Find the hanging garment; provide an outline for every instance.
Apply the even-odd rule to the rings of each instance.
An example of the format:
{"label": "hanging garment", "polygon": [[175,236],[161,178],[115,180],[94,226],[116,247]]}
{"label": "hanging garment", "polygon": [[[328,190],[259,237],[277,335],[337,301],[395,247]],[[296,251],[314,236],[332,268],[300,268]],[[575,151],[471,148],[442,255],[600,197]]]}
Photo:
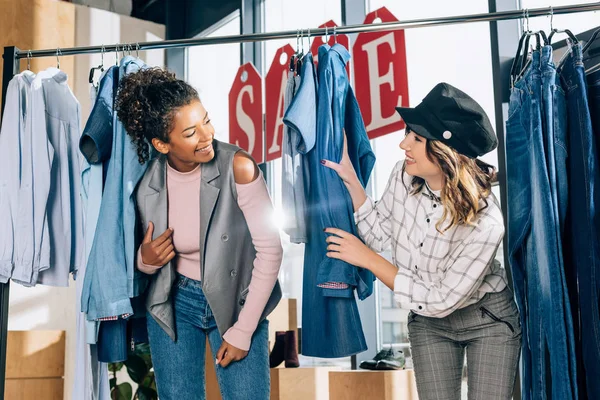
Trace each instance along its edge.
{"label": "hanging garment", "polygon": [[[128,316],[133,313],[130,298],[141,294],[145,286],[145,280],[142,273],[136,270],[134,260],[135,254],[136,216],[134,196],[134,190],[144,173],[147,166],[139,163],[136,150],[117,116],[113,112],[113,140],[111,153],[96,232],[88,261],[82,296],[82,310],[86,313],[89,320],[96,320],[106,318]],[[119,70],[119,78],[147,67],[142,61],[130,56],[121,59]]]}
{"label": "hanging garment", "polygon": [[[375,161],[358,105],[344,68],[350,58],[350,54],[341,44],[336,44],[328,52],[323,59],[319,58],[319,83],[317,113],[317,132],[315,154],[318,158],[315,170],[311,174],[315,182],[324,183],[314,187],[311,193],[311,204],[315,209],[319,228],[335,227],[358,236],[354,220],[354,213],[352,201],[346,187],[335,171],[324,167],[320,163],[321,158],[337,162],[341,161],[345,132],[348,143],[348,152],[362,186],[366,185]],[[353,291],[355,287],[361,301],[372,293],[374,277],[369,271],[357,268],[343,261],[326,257],[325,240],[326,234],[322,232],[322,240],[318,246],[323,255],[317,271],[317,284],[322,290],[323,295],[337,297],[354,297]]]}
{"label": "hanging garment", "polygon": [[[31,287],[39,283],[55,286],[68,286],[69,273],[75,271],[82,260],[83,240],[83,230],[79,192],[80,188],[80,163],[76,144],[79,136],[79,104],[67,84],[67,75],[54,67],[35,75],[27,70],[15,78],[21,84],[20,97],[13,100],[20,110],[16,112],[17,125],[23,133],[16,132],[12,135],[19,138],[19,145],[12,150],[17,152],[7,158],[14,168],[5,172],[18,176],[18,189],[13,192],[13,204],[9,204],[8,209],[12,216],[9,226],[13,230],[7,245],[13,247],[13,270],[10,275],[14,281]],[[15,126],[8,118],[9,126]]]}
{"label": "hanging garment", "polygon": [[599,309],[600,271],[600,214],[597,208],[600,204],[600,159],[598,143],[600,139],[600,124],[596,128],[596,135],[593,129],[592,119],[594,115],[600,123],[600,78],[595,82],[589,76],[586,84],[581,43],[571,46],[559,72],[567,103],[569,157],[568,158],[569,183],[567,223],[564,239],[566,272],[575,330],[578,339],[577,358],[580,363],[578,371],[580,398],[600,399],[600,313]]}
{"label": "hanging garment", "polygon": [[[573,343],[573,328],[567,300],[560,241],[559,217],[558,206],[554,200],[559,198],[555,179],[556,174],[550,175],[548,163],[556,163],[555,155],[547,153],[546,144],[554,145],[553,140],[544,140],[550,135],[558,136],[561,132],[548,131],[543,118],[551,103],[543,101],[542,94],[551,92],[549,87],[542,88],[542,70],[548,72],[552,49],[545,47],[543,55],[539,50],[533,53],[531,63],[511,92],[506,138],[508,192],[508,249],[516,300],[520,312],[523,331],[522,368],[522,399],[546,398],[546,384],[552,384],[552,398],[576,399],[576,373],[573,369],[574,364]],[[551,368],[552,377],[551,382],[546,376],[546,368]],[[556,81],[545,80],[544,84],[549,85]]]}
{"label": "hanging garment", "polygon": [[[77,301],[77,314],[76,318],[77,330],[75,372],[74,384],[72,397],[76,399],[106,400],[110,399],[110,391],[107,364],[99,362],[96,344],[100,321],[88,321],[85,315],[81,310],[81,299],[87,262],[96,230],[102,197],[103,175],[102,162],[111,154],[101,150],[107,147],[110,151],[110,146],[103,147],[101,141],[91,143],[98,143],[98,150],[83,151],[87,148],[88,139],[108,136],[112,144],[112,124],[114,73],[118,73],[118,67],[110,67],[100,79],[98,93],[92,100],[94,105],[83,132],[80,142],[80,149],[83,155],[81,199],[84,217],[85,249],[84,261],[78,272],[80,279],[76,279]],[[89,151],[96,155],[94,159],[96,164],[89,164]]]}
{"label": "hanging garment", "polygon": [[[54,68],[49,68],[35,78],[41,81],[45,115],[45,130],[48,140],[54,151],[50,180],[50,189],[46,211],[48,220],[49,236],[43,239],[49,241],[50,259],[46,269],[42,263],[38,279],[34,281],[46,285],[66,287],[69,281],[69,274],[77,270],[83,261],[84,247],[83,222],[80,193],[81,189],[81,163],[78,145],[80,136],[80,106],[67,83],[68,77],[64,72]],[[36,111],[34,118],[38,120]]]}
{"label": "hanging garment", "polygon": [[[342,45],[331,47],[324,45],[319,48],[319,71],[317,115],[317,133],[312,135],[309,126],[303,133],[304,137],[316,137],[316,147],[308,154],[311,182],[308,210],[308,240],[305,251],[303,291],[302,354],[309,356],[330,358],[345,357],[367,350],[354,293],[355,288],[361,300],[371,294],[373,285],[373,275],[341,261],[335,262],[326,257],[326,236],[322,229],[329,227],[336,227],[356,234],[351,199],[340,178],[321,164],[320,159],[329,159],[339,163],[343,148],[343,128],[347,135],[349,155],[361,183],[365,185],[371,172],[375,159],[370,147],[358,105],[351,90],[345,70],[350,54]],[[298,103],[290,105],[309,111],[315,107],[312,103]],[[309,74],[302,74],[303,83],[308,78]],[[299,118],[306,118],[303,113],[298,113]],[[305,60],[305,64],[313,62],[310,58]],[[296,125],[303,126],[297,120]]]}
{"label": "hanging garment", "polygon": [[[26,229],[32,237],[28,239],[18,237],[18,219],[21,206],[19,200],[21,181],[27,181],[28,177],[24,173],[33,173],[32,168],[22,171],[23,164],[27,159],[30,165],[31,149],[23,147],[28,143],[30,144],[31,132],[30,111],[29,103],[31,99],[31,84],[35,76],[32,72],[26,71],[21,74],[15,75],[8,85],[5,100],[6,107],[4,112],[0,134],[0,238],[0,281],[5,284],[11,278],[15,265],[20,267],[33,262],[33,255],[27,260],[23,260],[24,252],[18,247],[33,239],[32,227]],[[50,164],[50,160],[45,160],[46,164]],[[42,158],[38,161],[42,164]]]}
{"label": "hanging garment", "polygon": [[[283,121],[285,125],[283,130],[282,151],[282,207],[285,217],[283,229],[290,237],[290,243],[306,243],[307,239],[306,226],[306,200],[310,183],[308,167],[304,159],[307,150],[300,132],[285,120],[288,115],[286,110]],[[301,85],[301,76],[289,71],[288,79],[284,99],[284,109],[289,111],[289,107]]]}

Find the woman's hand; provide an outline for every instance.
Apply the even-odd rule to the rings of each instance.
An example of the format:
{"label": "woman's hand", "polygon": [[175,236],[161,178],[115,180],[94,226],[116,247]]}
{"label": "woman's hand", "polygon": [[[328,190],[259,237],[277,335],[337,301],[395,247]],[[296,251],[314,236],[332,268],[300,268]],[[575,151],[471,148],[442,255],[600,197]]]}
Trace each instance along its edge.
{"label": "woman's hand", "polygon": [[394,284],[398,269],[397,267],[369,248],[359,239],[355,236],[342,230],[334,228],[326,228],[325,232],[336,236],[329,236],[326,240],[329,244],[327,248],[327,257],[339,259],[361,268],[364,268],[370,271],[383,283],[392,290],[394,290]]}
{"label": "woman's hand", "polygon": [[327,256],[331,258],[339,259],[361,268],[370,269],[374,258],[377,254],[370,249],[357,237],[345,231],[335,228],[326,228],[325,232],[332,235],[328,236],[326,240],[328,244],[327,249]]}
{"label": "woman's hand", "polygon": [[224,368],[233,362],[236,362],[244,359],[248,355],[248,351],[242,350],[228,343],[228,342],[224,340],[220,348],[217,353],[216,364]]}
{"label": "woman's hand", "polygon": [[353,185],[357,183],[360,185],[360,181],[359,181],[355,170],[348,155],[347,140],[346,136],[344,131],[343,153],[339,164],[329,160],[321,160],[321,163],[328,168],[334,170],[346,185]]}
{"label": "woman's hand", "polygon": [[321,160],[321,163],[326,167],[335,171],[344,183],[349,193],[353,203],[353,207],[355,212],[363,205],[367,197],[349,157],[348,152],[346,133],[344,131],[344,139],[342,159],[341,159],[339,164],[329,160]]}
{"label": "woman's hand", "polygon": [[154,240],[152,240],[152,236],[154,227],[152,222],[149,222],[147,231],[141,245],[141,255],[143,264],[155,266],[164,266],[175,257],[175,253],[172,238],[173,230],[170,228]]}

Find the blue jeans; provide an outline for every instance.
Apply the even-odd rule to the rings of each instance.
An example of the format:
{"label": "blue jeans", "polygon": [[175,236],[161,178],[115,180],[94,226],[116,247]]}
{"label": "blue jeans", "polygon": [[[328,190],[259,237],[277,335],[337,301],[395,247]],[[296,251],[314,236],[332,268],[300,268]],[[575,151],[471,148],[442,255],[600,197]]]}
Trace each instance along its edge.
{"label": "blue jeans", "polygon": [[573,241],[572,260],[576,272],[579,290],[579,308],[581,328],[581,353],[585,371],[588,399],[600,399],[600,323],[600,209],[600,156],[598,152],[600,141],[600,71],[585,76],[580,45],[572,47],[572,52],[566,61],[561,75],[568,101],[570,125],[570,162],[572,189],[570,205]]}
{"label": "blue jeans", "polygon": [[576,293],[576,286],[569,287],[566,275],[566,270],[572,270],[573,266],[569,260],[565,258],[563,247],[564,232],[566,224],[567,210],[571,194],[566,161],[570,159],[567,123],[567,109],[566,98],[552,56],[552,46],[545,46],[542,50],[541,66],[543,107],[542,112],[544,119],[544,137],[546,145],[548,174],[552,196],[556,226],[558,261],[556,265],[561,281],[550,281],[555,285],[561,285],[563,289],[564,307],[564,319],[567,337],[568,365],[559,366],[562,361],[550,358],[553,371],[553,378],[567,371],[571,374],[571,383],[574,397],[578,398],[578,389],[577,380],[578,372],[576,350],[576,340],[570,301],[570,294]]}
{"label": "blue jeans", "polygon": [[[151,352],[156,378],[158,393],[161,400],[206,400],[205,371],[206,341],[208,337],[214,360],[222,342],[222,337],[218,330],[213,314],[201,288],[201,282],[179,275],[172,289],[172,299],[174,303],[176,334],[178,339],[174,342],[148,313],[148,330]],[[253,337],[250,350],[247,357],[224,368],[215,365],[216,373],[223,400],[268,400],[270,396],[270,379],[268,337],[268,321],[264,320],[258,327]]]}
{"label": "blue jeans", "polygon": [[128,321],[120,318],[112,321],[104,321],[100,322],[97,345],[98,353],[98,361],[106,363],[112,363],[126,361],[128,357],[128,352],[127,327]]}
{"label": "blue jeans", "polygon": [[[548,157],[542,124],[545,113],[542,92],[541,52],[533,52],[531,65],[514,87],[511,94],[506,139],[508,192],[508,226],[507,239],[516,300],[520,312],[523,335],[522,362],[522,399],[546,398],[546,369],[551,367],[552,398],[569,399],[575,398],[573,390],[575,380],[569,368],[571,360],[567,332],[572,336],[572,325],[568,321],[571,314],[566,312],[564,290],[564,275],[561,256],[559,221],[557,207],[553,200],[558,197],[558,188],[554,180],[555,197],[550,183],[548,163],[555,163],[554,153]],[[550,353],[550,365],[547,365],[546,352]]]}

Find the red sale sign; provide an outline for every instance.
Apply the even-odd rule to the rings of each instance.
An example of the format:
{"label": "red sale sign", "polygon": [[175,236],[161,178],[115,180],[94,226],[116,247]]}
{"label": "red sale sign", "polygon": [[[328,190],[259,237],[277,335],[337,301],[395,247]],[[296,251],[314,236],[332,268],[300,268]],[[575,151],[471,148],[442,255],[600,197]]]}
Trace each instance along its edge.
{"label": "red sale sign", "polygon": [[254,158],[257,163],[264,163],[263,148],[262,107],[262,78],[252,63],[246,63],[239,68],[229,94],[229,123],[230,129],[229,138],[229,142],[238,146],[245,150]]}
{"label": "red sale sign", "polygon": [[266,161],[271,161],[281,157],[281,148],[283,135],[284,100],[284,95],[287,83],[290,59],[295,52],[291,45],[287,44],[277,50],[266,77],[266,144],[267,148]]}
{"label": "red sale sign", "polygon": [[[334,34],[334,30],[333,27],[339,26],[332,20],[331,20],[319,26],[319,28],[323,28],[328,27],[328,35],[327,44],[332,46],[336,43],[343,45],[346,49],[350,50],[349,43],[349,37],[344,34]],[[319,36],[314,38],[312,45],[310,50],[313,56],[314,64],[316,69],[318,63],[318,49],[321,45],[325,44],[324,37]],[[350,62],[346,66],[346,70],[349,77],[350,75]]]}
{"label": "red sale sign", "polygon": [[[409,106],[405,35],[403,30],[362,33],[358,34],[353,50],[355,74],[355,92],[366,127],[368,135],[371,139],[385,135],[405,128],[405,124],[395,110],[396,106]],[[371,24],[378,17],[384,22],[399,21],[387,8],[383,7],[366,16],[364,24]]]}

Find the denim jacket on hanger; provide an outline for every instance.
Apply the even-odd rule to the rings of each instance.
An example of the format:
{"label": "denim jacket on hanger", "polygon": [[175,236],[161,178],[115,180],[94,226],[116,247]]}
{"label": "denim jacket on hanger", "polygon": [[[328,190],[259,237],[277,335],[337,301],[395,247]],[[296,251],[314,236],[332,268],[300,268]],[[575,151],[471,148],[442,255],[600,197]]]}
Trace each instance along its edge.
{"label": "denim jacket on hanger", "polygon": [[[343,149],[343,135],[345,130],[348,143],[349,156],[362,185],[366,185],[375,162],[375,156],[371,148],[357,101],[349,82],[345,67],[350,58],[350,54],[344,46],[336,44],[325,52],[329,46],[324,45],[319,48],[319,72],[316,145],[314,151],[317,160],[325,159],[337,162],[341,160]],[[353,216],[354,212],[351,198],[344,184],[335,171],[323,166],[317,161],[318,165],[314,166],[311,172],[312,181],[310,206],[314,207],[315,219],[319,232],[328,227],[335,227],[358,236]],[[322,288],[322,295],[337,297],[353,297],[353,289],[356,288],[359,299],[364,299],[372,293],[374,277],[369,271],[358,268],[343,261],[326,257],[326,234],[322,232],[320,241],[308,245],[320,247],[322,256],[317,275],[317,285]],[[337,284],[343,284],[338,288],[334,288]]]}
{"label": "denim jacket on hanger", "polygon": [[[133,313],[130,298],[137,296],[145,289],[145,281],[135,267],[135,256],[136,214],[134,190],[147,168],[147,163],[140,165],[136,149],[113,110],[113,138],[112,147],[96,231],[88,260],[82,296],[82,311],[86,313],[89,320],[128,315]],[[130,56],[121,59],[119,70],[119,80],[128,74],[147,67],[142,61]],[[97,114],[103,118],[111,118],[108,115],[104,116]]]}

